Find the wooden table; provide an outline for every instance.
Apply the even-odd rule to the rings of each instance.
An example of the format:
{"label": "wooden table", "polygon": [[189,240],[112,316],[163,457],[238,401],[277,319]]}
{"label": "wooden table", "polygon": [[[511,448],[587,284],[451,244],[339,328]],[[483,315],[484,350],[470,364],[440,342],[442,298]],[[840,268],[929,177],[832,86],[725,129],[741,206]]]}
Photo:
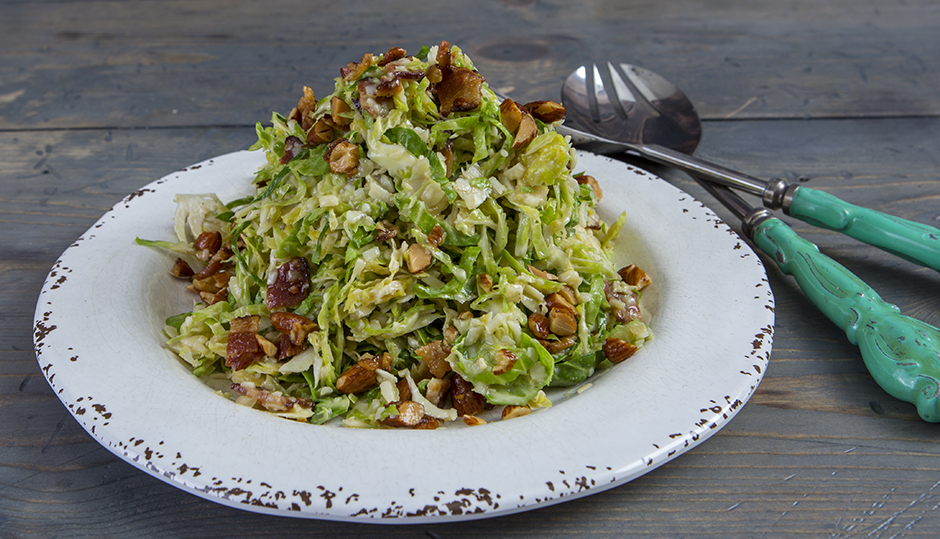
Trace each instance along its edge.
{"label": "wooden table", "polygon": [[[419,2],[328,2],[116,1],[22,2],[0,1],[0,457],[0,537],[276,536],[421,537],[803,537],[940,537],[940,427],[919,421],[912,406],[889,397],[870,379],[855,347],[805,299],[796,285],[765,258],[776,301],[776,334],[768,373],[753,398],[724,430],[687,454],[625,486],[548,508],[482,521],[392,527],[279,518],[223,507],[175,489],[115,457],[85,433],[54,395],[38,368],[32,345],[32,316],[42,281],[59,254],[118,200],[153,180],[200,160],[247,147],[254,139],[254,123],[291,108],[305,83],[324,96],[341,66],[369,51],[379,53],[396,44],[412,51],[445,38],[467,50],[491,85],[524,100],[556,99],[565,74],[582,63],[614,58],[651,68],[683,87],[704,119],[704,139],[697,155],[760,177],[782,176],[857,203],[934,226],[940,218],[940,10],[935,1],[817,0],[643,2],[532,0]],[[913,316],[940,326],[940,280],[936,274],[839,235],[788,220],[796,230]],[[733,219],[684,174],[637,162],[709,204],[730,223]]]}

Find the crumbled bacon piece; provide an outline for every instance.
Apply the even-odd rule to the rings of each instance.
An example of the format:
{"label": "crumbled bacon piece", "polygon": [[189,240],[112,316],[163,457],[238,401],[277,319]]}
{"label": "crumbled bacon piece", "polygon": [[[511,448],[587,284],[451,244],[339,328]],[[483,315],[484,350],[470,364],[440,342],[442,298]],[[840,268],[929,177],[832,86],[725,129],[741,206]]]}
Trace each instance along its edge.
{"label": "crumbled bacon piece", "polygon": [[444,71],[442,80],[437,84],[436,88],[440,104],[440,114],[446,117],[452,112],[457,112],[473,110],[479,107],[482,101],[481,89],[484,79],[478,72],[462,67],[452,67]]}
{"label": "crumbled bacon piece", "polygon": [[298,354],[307,348],[307,342],[302,342],[299,344],[293,344],[288,334],[283,334],[278,338],[277,347],[277,352],[276,356],[278,361],[283,361]]}
{"label": "crumbled bacon piece", "polygon": [[253,399],[267,410],[273,412],[287,412],[296,405],[310,409],[314,407],[314,403],[306,399],[284,395],[279,392],[272,392],[251,386],[239,384],[232,384],[230,389],[234,392],[248,397]]}
{"label": "crumbled bacon piece", "polygon": [[392,47],[383,55],[377,64],[379,66],[384,66],[389,63],[400,59],[405,57],[406,53],[406,50],[400,47]]}
{"label": "crumbled bacon piece", "polygon": [[284,152],[278,163],[282,165],[286,164],[292,160],[301,152],[304,143],[297,137],[292,135],[285,138],[284,148]]}
{"label": "crumbled bacon piece", "polygon": [[373,65],[374,59],[371,53],[364,54],[359,62],[351,62],[340,70],[342,78],[346,81],[352,81],[358,79],[367,69]]}
{"label": "crumbled bacon piece", "polygon": [[377,89],[378,85],[374,79],[364,78],[357,83],[357,87],[359,94],[359,106],[374,118],[385,116],[388,112],[392,102],[392,98],[377,96]]}
{"label": "crumbled bacon piece", "polygon": [[258,360],[262,359],[265,354],[256,337],[258,331],[260,327],[260,318],[257,314],[243,317],[236,318],[231,321],[226,353],[225,365],[236,370],[241,370]]}
{"label": "crumbled bacon piece", "polygon": [[375,95],[378,97],[391,97],[402,90],[402,85],[399,78],[396,77],[378,84],[375,89]]}
{"label": "crumbled bacon piece", "polygon": [[602,199],[603,195],[602,189],[597,181],[593,176],[587,175],[580,175],[575,177],[575,179],[579,185],[586,184],[590,186],[595,195],[595,198],[599,201]]}
{"label": "crumbled bacon piece", "polygon": [[301,257],[295,257],[278,268],[274,282],[267,285],[266,306],[272,311],[280,307],[288,307],[296,305],[303,301],[308,296],[310,285],[310,267],[306,259]]}
{"label": "crumbled bacon piece", "polygon": [[283,334],[287,335],[293,344],[299,345],[305,342],[308,334],[317,328],[316,323],[304,316],[292,313],[284,312],[273,312],[270,316],[271,323],[275,328]]}
{"label": "crumbled bacon piece", "polygon": [[343,139],[338,139],[333,141],[325,155],[328,160],[331,172],[337,174],[354,175],[359,169],[360,150],[358,145]]}

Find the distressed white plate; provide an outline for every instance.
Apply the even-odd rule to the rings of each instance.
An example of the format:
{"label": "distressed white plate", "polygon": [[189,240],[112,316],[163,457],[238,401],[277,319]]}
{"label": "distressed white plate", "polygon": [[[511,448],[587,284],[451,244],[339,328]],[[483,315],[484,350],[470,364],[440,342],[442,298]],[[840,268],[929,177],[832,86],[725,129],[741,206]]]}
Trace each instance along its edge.
{"label": "distressed white plate", "polygon": [[296,423],[235,404],[212,393],[165,348],[160,333],[165,317],[191,309],[191,295],[166,273],[172,260],[164,253],[134,245],[135,237],[170,239],[175,193],[218,193],[224,201],[245,195],[264,156],[257,152],[236,152],[195,165],[153,183],[126,197],[63,253],[46,280],[37,304],[34,339],[38,362],[52,388],[78,422],[102,445],[136,467],[185,491],[225,505],[263,513],[323,519],[401,523],[479,518],[512,513],[561,502],[621,485],[673,459],[713,435],[738,412],[757,387],[770,357],[774,316],[773,297],[760,260],[734,232],[701,203],[651,174],[607,158],[581,152],[579,168],[595,176],[605,190],[600,213],[610,223],[624,210],[629,218],[617,248],[618,263],[635,263],[650,274],[654,284],[643,293],[643,309],[656,339],[632,358],[595,378],[578,393],[553,392],[554,406],[524,417],[470,428],[460,424],[436,431],[360,430]]}

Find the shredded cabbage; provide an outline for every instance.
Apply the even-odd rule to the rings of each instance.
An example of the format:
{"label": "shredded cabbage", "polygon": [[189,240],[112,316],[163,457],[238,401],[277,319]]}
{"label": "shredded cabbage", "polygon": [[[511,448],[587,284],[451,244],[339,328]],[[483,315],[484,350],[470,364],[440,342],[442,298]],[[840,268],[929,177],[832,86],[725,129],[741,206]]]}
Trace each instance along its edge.
{"label": "shredded cabbage", "polygon": [[[237,401],[292,419],[321,424],[339,415],[347,427],[433,427],[496,405],[544,409],[551,405],[543,389],[581,383],[599,368],[619,359],[604,345],[609,341],[640,349],[653,335],[637,314],[640,284],[625,284],[611,260],[611,246],[626,217],[606,225],[594,211],[601,192],[575,171],[576,159],[568,140],[553,130],[561,118],[540,116],[535,106],[518,109],[536,131],[527,140],[461,49],[443,43],[407,57],[396,49],[346,65],[331,94],[317,101],[309,89],[288,116],[273,113],[270,126],[256,125],[258,139],[251,149],[264,152],[268,162],[255,174],[253,195],[224,204],[215,195],[179,195],[175,222],[176,242],[137,240],[182,255],[177,264],[201,267],[188,287],[199,295],[192,310],[166,320],[167,345],[203,379],[232,384],[221,391]],[[458,381],[470,383],[477,402],[467,409]],[[222,240],[219,247],[204,246],[214,233]],[[300,326],[285,326],[284,315],[293,316]],[[244,321],[254,324],[245,341]]]}

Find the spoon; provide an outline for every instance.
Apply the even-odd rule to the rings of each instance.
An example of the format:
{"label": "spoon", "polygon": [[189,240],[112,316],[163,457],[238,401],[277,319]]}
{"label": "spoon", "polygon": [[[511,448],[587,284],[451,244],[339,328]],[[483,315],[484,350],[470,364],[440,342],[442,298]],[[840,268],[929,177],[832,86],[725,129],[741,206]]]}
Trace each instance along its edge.
{"label": "spoon", "polygon": [[764,205],[771,209],[781,209],[788,215],[814,225],[843,233],[912,262],[940,271],[940,230],[932,227],[847,203],[825,192],[802,186],[789,186],[780,178],[765,181],[690,156],[701,140],[701,122],[692,104],[681,90],[657,74],[629,64],[608,64],[604,66],[582,66],[567,77],[562,90],[562,98],[567,114],[566,122],[558,131],[572,136],[572,141],[576,146],[599,153],[624,151],[663,164],[678,168],[690,174],[761,197]]}
{"label": "spoon", "polygon": [[[879,385],[895,398],[914,404],[920,417],[929,422],[940,423],[940,329],[900,313],[899,308],[886,302],[863,281],[832,259],[820,253],[816,246],[800,237],[766,208],[754,208],[715,178],[711,171],[718,167],[704,163],[699,171],[684,160],[679,168],[689,172],[714,196],[742,220],[744,233],[775,261],[784,273],[794,277],[806,295],[831,321],[844,330],[849,341],[857,345],[868,370]],[[653,157],[664,153],[665,147],[647,144],[653,140],[685,152],[695,150],[701,135],[701,125],[692,105],[679,90],[657,75],[622,63],[618,69],[635,76],[632,93],[619,75],[612,77],[619,96],[620,110],[609,100],[597,76],[592,84],[594,99],[584,100],[583,67],[567,79],[562,95],[568,114],[560,132],[571,135],[574,143],[604,153],[627,151],[658,162],[673,165],[672,159]],[[803,188],[785,190],[790,196],[790,210]],[[642,96],[624,103],[624,95]],[[828,205],[844,208],[845,204],[838,201]],[[866,220],[869,210],[863,210],[861,219]],[[617,68],[608,63],[613,74]]]}

